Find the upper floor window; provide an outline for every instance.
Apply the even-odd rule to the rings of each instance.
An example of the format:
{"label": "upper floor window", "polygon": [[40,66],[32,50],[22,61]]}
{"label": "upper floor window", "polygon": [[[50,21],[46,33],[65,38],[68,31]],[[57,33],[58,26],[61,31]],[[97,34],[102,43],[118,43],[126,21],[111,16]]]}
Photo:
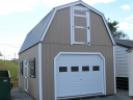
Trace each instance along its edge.
{"label": "upper floor window", "polygon": [[23,73],[24,65],[22,60],[20,63],[20,72],[22,76],[24,72]]}
{"label": "upper floor window", "polygon": [[30,76],[31,78],[35,78],[36,76],[36,59],[34,58],[35,59],[31,59],[29,62],[29,68],[30,70],[29,69]]}
{"label": "upper floor window", "polygon": [[72,7],[71,10],[71,43],[74,44],[83,44],[90,43],[90,29],[89,14],[89,10],[87,8],[79,6],[74,6],[76,7]]}

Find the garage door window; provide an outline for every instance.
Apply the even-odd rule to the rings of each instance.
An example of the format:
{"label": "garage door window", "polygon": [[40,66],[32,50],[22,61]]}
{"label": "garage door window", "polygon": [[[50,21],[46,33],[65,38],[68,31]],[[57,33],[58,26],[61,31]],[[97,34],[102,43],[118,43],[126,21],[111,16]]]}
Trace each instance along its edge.
{"label": "garage door window", "polygon": [[79,67],[77,66],[72,66],[71,68],[71,72],[78,72],[79,71]]}
{"label": "garage door window", "polygon": [[65,66],[60,66],[59,68],[59,72],[67,72],[67,67]]}
{"label": "garage door window", "polygon": [[93,71],[99,71],[100,69],[100,67],[98,66],[93,66]]}
{"label": "garage door window", "polygon": [[89,71],[89,66],[82,66],[82,71],[86,72]]}

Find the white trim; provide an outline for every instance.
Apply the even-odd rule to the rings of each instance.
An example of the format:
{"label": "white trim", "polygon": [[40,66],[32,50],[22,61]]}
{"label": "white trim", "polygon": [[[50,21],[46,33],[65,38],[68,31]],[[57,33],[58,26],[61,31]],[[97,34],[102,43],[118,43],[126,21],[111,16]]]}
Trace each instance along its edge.
{"label": "white trim", "polygon": [[72,41],[70,41],[72,45],[74,42],[74,29],[73,31],[74,24],[74,20],[73,15],[74,17],[73,8],[74,7],[70,7],[70,40]]}
{"label": "white trim", "polygon": [[114,93],[116,94],[117,93],[116,84],[116,57],[115,50],[115,46],[113,46],[113,64],[114,68],[113,66],[114,70]]}
{"label": "white trim", "polygon": [[74,26],[74,28],[86,29],[88,27],[78,26]]}
{"label": "white trim", "polygon": [[[87,44],[91,44],[89,43],[91,42],[90,39],[91,41],[90,30],[90,10],[87,10],[87,8],[78,6],[71,6],[70,11],[70,18],[71,16],[70,20],[71,18],[70,22],[71,26],[70,24],[71,30],[71,34],[70,32],[71,36],[70,34],[71,38],[70,36],[71,42],[71,44],[86,44],[86,43],[87,42]],[[75,34],[75,28],[79,29],[77,28],[81,29],[85,29],[87,33],[86,32],[87,38],[86,36],[87,40],[86,38],[87,41],[84,42],[81,42],[75,41],[75,36],[76,32]],[[75,23],[74,20],[75,17],[82,17],[86,18],[87,23],[86,26],[77,26],[73,23]],[[85,14],[86,12],[86,14],[82,16],[83,15],[78,15],[78,16],[73,12],[76,10],[81,10],[79,11],[86,10]]]}
{"label": "white trim", "polygon": [[101,52],[100,54],[104,61],[104,94],[107,95],[106,86],[107,86],[106,83],[107,78],[106,77],[106,62],[105,58]]}
{"label": "white trim", "polygon": [[43,97],[43,90],[42,79],[43,81],[42,74],[42,44],[40,42],[38,45],[38,65],[39,63],[38,67],[39,71],[38,72],[39,76],[38,74],[39,78],[39,100],[44,100]]}
{"label": "white trim", "polygon": [[[54,100],[57,100],[56,96],[57,98],[56,86],[57,86],[56,83],[56,70],[55,65],[56,67],[56,62],[55,62],[57,58],[57,56],[55,56],[54,61]],[[58,55],[58,54],[57,53],[57,55]]]}
{"label": "white trim", "polygon": [[116,44],[114,40],[110,30],[108,26],[105,18],[103,14],[102,16],[103,20],[108,32],[113,44],[115,45]]}
{"label": "white trim", "polygon": [[23,69],[24,73],[23,72],[24,76],[24,89],[27,93],[28,91],[29,85],[28,87],[29,79],[28,78],[29,74],[28,61],[26,58],[23,63],[24,63],[24,65]]}
{"label": "white trim", "polygon": [[84,42],[80,42],[74,41],[73,44],[78,44],[76,45],[80,44],[78,45],[83,44],[87,44]]}
{"label": "white trim", "polygon": [[87,43],[89,43],[90,45],[91,41],[91,31],[90,18],[90,11],[85,13],[87,14],[87,27],[89,27],[87,30]]}
{"label": "white trim", "polygon": [[45,37],[50,26],[54,18],[55,14],[57,10],[54,9],[52,10],[54,10],[53,13],[53,14],[45,30],[41,38],[41,41],[43,41]]}
{"label": "white trim", "polygon": [[57,7],[54,9],[59,10],[67,7],[74,6],[80,4],[84,5],[85,6],[91,10],[92,10],[100,15],[102,14],[104,13],[102,13],[96,9],[91,6],[87,4],[82,1],[77,1],[75,2],[74,2],[63,5]]}
{"label": "white trim", "polygon": [[86,15],[74,14],[75,17],[81,17],[86,18]]}
{"label": "white trim", "polygon": [[87,11],[87,8],[86,7],[76,6],[75,5],[74,10]]}
{"label": "white trim", "polygon": [[92,55],[101,55],[99,56],[103,59],[104,63],[104,94],[105,96],[107,91],[106,90],[106,69],[105,58],[102,53],[98,52],[59,52],[54,58],[54,87],[55,99],[53,100],[57,100],[57,96],[56,87],[57,89],[56,84],[56,70],[55,65],[56,67],[56,61],[58,57],[62,54],[76,54],[74,55],[78,54],[87,55],[85,54]]}

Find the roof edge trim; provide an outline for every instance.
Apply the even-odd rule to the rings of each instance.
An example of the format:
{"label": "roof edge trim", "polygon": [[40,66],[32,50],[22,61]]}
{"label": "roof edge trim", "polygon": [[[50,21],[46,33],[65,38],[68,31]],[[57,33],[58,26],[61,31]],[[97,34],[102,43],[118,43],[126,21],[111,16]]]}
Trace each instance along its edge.
{"label": "roof edge trim", "polygon": [[56,9],[54,7],[53,11],[54,10],[53,14],[47,26],[45,31],[44,32],[40,41],[43,41],[49,28],[53,20],[56,13]]}
{"label": "roof edge trim", "polygon": [[116,45],[115,41],[113,37],[109,28],[107,24],[106,19],[104,15],[102,15],[103,20],[108,32],[111,40],[112,40],[113,45]]}

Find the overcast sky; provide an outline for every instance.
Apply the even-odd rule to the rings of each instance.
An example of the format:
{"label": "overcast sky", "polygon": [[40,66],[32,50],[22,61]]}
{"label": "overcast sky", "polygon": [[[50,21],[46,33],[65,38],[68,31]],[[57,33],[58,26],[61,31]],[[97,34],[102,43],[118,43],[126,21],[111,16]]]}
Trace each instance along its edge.
{"label": "overcast sky", "polygon": [[[76,0],[0,0],[0,50],[5,57],[6,58],[11,59],[9,58],[17,57],[17,54],[23,42],[25,37],[30,30],[54,7],[63,4],[75,1]],[[106,19],[109,18],[113,20],[117,20],[119,23],[119,29],[128,34],[129,38],[132,39],[133,39],[133,32],[132,34],[133,28],[133,4],[132,0],[83,0],[83,1],[99,10],[105,14]]]}

